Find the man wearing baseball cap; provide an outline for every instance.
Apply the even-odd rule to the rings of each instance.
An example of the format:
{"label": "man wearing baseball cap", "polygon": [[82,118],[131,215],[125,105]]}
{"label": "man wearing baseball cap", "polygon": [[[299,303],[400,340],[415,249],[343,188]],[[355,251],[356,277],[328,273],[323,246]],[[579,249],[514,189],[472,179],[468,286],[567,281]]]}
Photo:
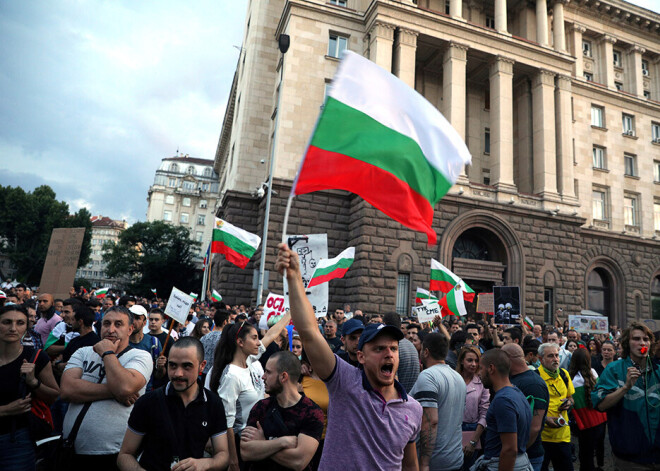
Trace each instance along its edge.
{"label": "man wearing baseball cap", "polygon": [[343,344],[343,350],[338,350],[335,352],[337,356],[351,365],[359,368],[359,362],[357,358],[358,343],[361,335],[365,327],[361,321],[357,319],[348,319],[342,326],[341,340]]}
{"label": "man wearing baseball cap", "polygon": [[276,265],[276,269],[287,277],[292,320],[302,340],[307,355],[314,370],[327,386],[330,402],[328,413],[328,425],[319,470],[352,469],[358,466],[362,469],[418,469],[415,440],[421,427],[422,408],[395,379],[399,363],[398,343],[403,337],[401,330],[395,327],[382,324],[372,324],[365,327],[358,341],[356,356],[363,369],[356,368],[339,359],[331,350],[318,328],[314,312],[304,290],[298,257],[286,244],[280,244]]}

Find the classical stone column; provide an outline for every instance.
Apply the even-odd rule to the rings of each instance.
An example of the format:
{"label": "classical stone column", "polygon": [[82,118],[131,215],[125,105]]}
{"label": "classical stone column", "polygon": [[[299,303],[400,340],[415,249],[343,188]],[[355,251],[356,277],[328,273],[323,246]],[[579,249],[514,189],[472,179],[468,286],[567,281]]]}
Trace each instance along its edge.
{"label": "classical stone column", "polygon": [[583,78],[583,63],[582,40],[583,34],[586,30],[586,27],[575,22],[570,28],[571,38],[571,52],[576,58],[573,68],[573,75],[577,78]]}
{"label": "classical stone column", "polygon": [[650,84],[651,98],[656,101],[660,101],[660,56],[656,56],[650,64],[651,82]]}
{"label": "classical stone column", "polygon": [[507,192],[517,192],[513,178],[513,93],[512,89],[514,60],[501,56],[497,56],[490,66],[490,98],[491,162],[491,184],[495,185],[499,190]]}
{"label": "classical stone column", "polygon": [[532,108],[531,82],[526,76],[513,85],[516,91],[516,98],[514,105],[517,109],[517,135],[515,143],[518,157],[518,174],[516,182],[517,187],[520,192],[531,194],[534,190],[533,185],[533,131]]}
{"label": "classical stone column", "polygon": [[452,125],[465,141],[466,111],[466,67],[468,46],[451,41],[444,54],[443,65],[443,113],[445,117]]}
{"label": "classical stone column", "polygon": [[597,81],[610,88],[615,89],[613,54],[613,46],[617,41],[617,39],[608,35],[603,35],[600,39],[601,44],[600,77]]}
{"label": "classical stone column", "polygon": [[630,78],[630,92],[640,97],[643,97],[643,83],[642,60],[642,56],[646,51],[644,48],[638,45],[633,45],[627,50],[628,58],[627,65],[628,63],[628,75]]}
{"label": "classical stone column", "polygon": [[495,0],[495,29],[499,32],[508,34],[507,23],[507,0]]}
{"label": "classical stone column", "polygon": [[557,152],[559,175],[559,191],[565,201],[577,202],[574,183],[574,168],[572,146],[573,132],[573,128],[571,108],[571,101],[572,91],[571,80],[570,76],[560,75],[557,78],[557,87],[555,90],[555,97],[558,109],[556,126],[557,142],[558,147]]}
{"label": "classical stone column", "polygon": [[568,0],[555,0],[553,8],[553,32],[554,46],[555,50],[562,52],[566,52],[565,36],[564,13],[564,4]]}
{"label": "classical stone column", "polygon": [[462,17],[462,0],[452,0],[450,3],[450,16],[454,18],[460,19],[464,19]]}
{"label": "classical stone column", "polygon": [[548,26],[547,5],[546,0],[536,0],[536,7],[537,29],[537,41],[540,45],[544,46],[548,46]]}
{"label": "classical stone column", "polygon": [[369,44],[369,59],[390,72],[392,71],[392,53],[395,25],[377,21],[372,26],[369,32],[370,41]]}
{"label": "classical stone column", "polygon": [[533,141],[534,192],[546,199],[555,200],[559,199],[557,191],[556,158],[555,124],[554,87],[555,74],[547,70],[540,69],[537,75],[533,78],[532,93]]}
{"label": "classical stone column", "polygon": [[395,45],[395,57],[393,58],[394,70],[394,74],[411,87],[415,88],[415,68],[416,46],[417,37],[419,33],[415,31],[399,27],[397,39]]}

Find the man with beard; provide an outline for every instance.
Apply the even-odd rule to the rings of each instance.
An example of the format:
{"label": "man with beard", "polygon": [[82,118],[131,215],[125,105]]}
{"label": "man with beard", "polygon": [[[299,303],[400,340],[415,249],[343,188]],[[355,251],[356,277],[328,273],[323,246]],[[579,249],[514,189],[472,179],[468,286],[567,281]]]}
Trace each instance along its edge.
{"label": "man with beard", "polygon": [[258,402],[251,410],[246,426],[241,435],[241,455],[250,470],[261,470],[276,471],[288,469],[307,470],[319,444],[323,432],[324,416],[322,410],[306,396],[301,396],[298,391],[298,382],[301,372],[301,364],[297,357],[290,351],[279,351],[270,357],[265,368],[263,378],[266,392],[270,396]]}
{"label": "man with beard", "polygon": [[38,306],[39,318],[34,328],[35,331],[41,336],[42,342],[45,344],[50,333],[57,324],[62,321],[62,318],[55,312],[53,296],[45,292],[38,297]]}
{"label": "man with beard", "polygon": [[512,385],[509,378],[510,368],[510,361],[508,355],[499,349],[492,349],[485,352],[480,359],[479,374],[484,386],[494,391],[486,417],[487,425],[485,435],[484,454],[476,462],[473,469],[493,471],[532,471],[532,467],[526,454],[526,449],[529,437],[532,418],[530,407],[524,395],[519,389]]}
{"label": "man with beard", "polygon": [[[222,401],[217,395],[202,387],[197,378],[205,366],[203,345],[195,337],[184,337],[172,345],[168,360],[168,373],[169,381],[165,387],[148,393],[137,401],[130,415],[117,463],[121,470],[147,469],[152,470],[184,470],[223,469],[227,466],[229,458],[225,412]],[[214,455],[209,458],[204,458],[205,445],[210,439]],[[136,458],[141,453],[139,464]]]}
{"label": "man with beard", "polygon": [[422,406],[412,398],[395,378],[399,364],[399,342],[403,337],[401,330],[395,327],[382,324],[371,324],[365,327],[358,344],[357,358],[364,369],[355,368],[343,361],[338,361],[318,328],[314,311],[306,296],[301,276],[298,255],[282,242],[279,247],[276,269],[287,277],[292,318],[314,371],[326,384],[329,395],[328,423],[319,470],[354,469],[358,466],[362,469],[391,469],[418,470],[418,465],[415,441],[421,426]]}
{"label": "man with beard", "polygon": [[51,331],[44,345],[44,349],[48,354],[53,359],[62,353],[70,341],[79,336],[79,333],[73,329],[75,322],[75,308],[84,306],[80,301],[74,298],[70,298],[63,301],[62,320]]}
{"label": "man with beard", "polygon": [[342,334],[341,339],[345,348],[336,351],[337,356],[353,366],[358,367],[359,363],[357,359],[357,347],[361,334],[364,329],[364,324],[357,319],[350,319],[345,322],[342,328]]}

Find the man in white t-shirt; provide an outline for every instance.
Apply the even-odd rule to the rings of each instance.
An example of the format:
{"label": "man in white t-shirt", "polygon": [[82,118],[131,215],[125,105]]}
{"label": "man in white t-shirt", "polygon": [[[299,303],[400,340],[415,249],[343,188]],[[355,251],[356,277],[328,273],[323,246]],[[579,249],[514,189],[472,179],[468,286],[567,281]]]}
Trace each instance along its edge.
{"label": "man in white t-shirt", "polygon": [[132,407],[138,397],[144,393],[146,384],[152,372],[153,364],[150,354],[142,350],[129,348],[129,338],[133,328],[133,314],[123,306],[114,306],[107,311],[102,320],[101,336],[102,340],[93,346],[80,348],[72,355],[63,374],[61,384],[61,398],[71,403],[64,420],[63,436],[68,438],[76,421],[85,403],[92,402],[82,421],[75,439],[75,454],[69,470],[92,470],[96,471],[115,470],[117,457]]}

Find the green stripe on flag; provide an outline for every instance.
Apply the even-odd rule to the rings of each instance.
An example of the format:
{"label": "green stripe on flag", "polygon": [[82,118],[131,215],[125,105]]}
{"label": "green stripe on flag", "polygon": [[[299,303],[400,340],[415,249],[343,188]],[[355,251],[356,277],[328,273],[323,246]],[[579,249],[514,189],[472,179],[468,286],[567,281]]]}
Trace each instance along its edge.
{"label": "green stripe on flag", "polygon": [[351,264],[353,263],[354,259],[342,259],[338,261],[338,263],[332,265],[324,268],[317,268],[313,274],[313,278],[324,276],[336,270],[341,269],[346,269],[350,268]]}
{"label": "green stripe on flag", "polygon": [[249,259],[256,252],[256,248],[231,234],[220,229],[214,229],[212,242],[224,242],[225,245],[239,254]]}

